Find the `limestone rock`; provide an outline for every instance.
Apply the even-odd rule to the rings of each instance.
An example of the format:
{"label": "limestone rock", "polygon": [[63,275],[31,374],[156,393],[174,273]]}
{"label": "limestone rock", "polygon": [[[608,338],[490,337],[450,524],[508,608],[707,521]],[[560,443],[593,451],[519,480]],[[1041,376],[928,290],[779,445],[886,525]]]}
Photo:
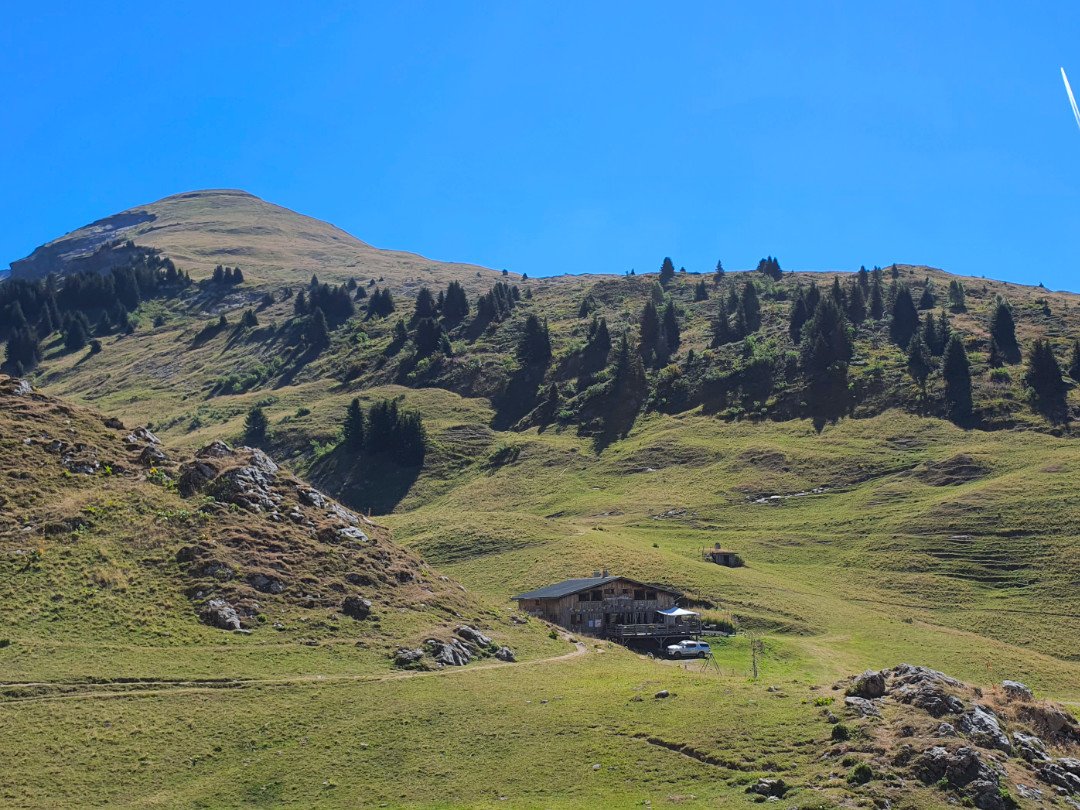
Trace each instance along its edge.
{"label": "limestone rock", "polygon": [[492,639],[468,625],[462,625],[455,628],[455,633],[467,642],[470,642],[481,648],[487,647],[492,644]]}
{"label": "limestone rock", "polygon": [[961,715],[956,725],[960,731],[968,735],[971,740],[981,747],[997,749],[1011,754],[1012,746],[1003,730],[997,717],[991,709],[976,704],[967,712]]}
{"label": "limestone rock", "polygon": [[847,695],[867,699],[881,698],[885,692],[885,678],[883,673],[871,670],[867,670],[855,679],[854,683],[847,689]]}
{"label": "limestone rock", "polygon": [[200,613],[200,619],[206,624],[221,629],[233,631],[240,631],[242,627],[239,616],[235,608],[223,599],[210,599]]}
{"label": "limestone rock", "polygon": [[1031,701],[1034,697],[1032,691],[1024,684],[1020,682],[1012,680],[1003,680],[1002,687],[1007,697],[1011,700]]}
{"label": "limestone rock", "polygon": [[514,653],[509,647],[501,646],[495,653],[496,659],[506,662],[516,662],[516,657]]}
{"label": "limestone rock", "polygon": [[856,714],[861,717],[880,717],[880,711],[878,701],[854,696],[847,696],[844,700],[845,706],[848,710]]}

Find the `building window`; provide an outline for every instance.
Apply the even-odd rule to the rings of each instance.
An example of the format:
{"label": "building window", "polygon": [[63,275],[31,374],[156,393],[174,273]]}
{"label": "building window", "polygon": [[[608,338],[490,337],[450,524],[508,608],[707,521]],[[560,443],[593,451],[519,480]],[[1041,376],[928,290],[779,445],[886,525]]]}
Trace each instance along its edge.
{"label": "building window", "polygon": [[635,600],[645,600],[646,596],[646,591],[643,589],[635,589],[634,596]]}
{"label": "building window", "polygon": [[586,592],[582,592],[577,595],[578,599],[578,602],[586,602],[590,600],[590,595]]}
{"label": "building window", "polygon": [[591,601],[599,602],[603,600],[602,592],[600,590],[596,590],[591,592]]}
{"label": "building window", "polygon": [[657,598],[657,592],[655,591],[649,591],[648,590],[646,599],[655,601]]}
{"label": "building window", "polygon": [[612,588],[608,588],[604,590],[605,595],[612,596],[614,595],[614,589]]}

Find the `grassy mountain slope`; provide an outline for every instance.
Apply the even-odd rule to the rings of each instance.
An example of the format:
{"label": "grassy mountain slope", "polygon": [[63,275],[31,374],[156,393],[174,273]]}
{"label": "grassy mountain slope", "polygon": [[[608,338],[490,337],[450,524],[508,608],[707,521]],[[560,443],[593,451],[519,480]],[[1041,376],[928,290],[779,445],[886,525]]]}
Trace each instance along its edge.
{"label": "grassy mountain slope", "polygon": [[[229,693],[174,685],[121,702],[85,700],[2,706],[24,741],[39,739],[45,716],[54,716],[74,741],[58,753],[81,762],[76,780],[16,775],[7,795],[41,805],[49,790],[90,791],[102,801],[222,806],[453,803],[536,806],[743,803],[746,784],[777,771],[800,785],[800,806],[839,806],[871,796],[844,782],[851,765],[821,760],[830,730],[815,702],[825,685],[850,673],[912,660],[983,685],[1018,677],[1048,696],[1080,706],[1080,600],[1077,596],[1080,454],[1067,427],[1046,421],[1028,402],[1021,364],[989,368],[988,322],[997,295],[1011,301],[1021,346],[1047,336],[1062,360],[1080,327],[1077,296],[968,277],[966,310],[948,315],[971,357],[976,414],[964,427],[944,420],[939,369],[921,398],[885,320],[858,327],[849,375],[859,398],[850,415],[817,431],[800,405],[805,393],[786,323],[798,284],[831,285],[833,274],[788,273],[777,283],[753,273],[675,276],[662,295],[679,309],[682,342],[666,366],[648,370],[643,408],[612,443],[598,443],[586,396],[609,372],[582,369],[590,318],[604,316],[613,335],[636,335],[640,308],[656,293],[655,276],[595,276],[513,281],[522,294],[506,319],[447,325],[453,354],[418,355],[413,326],[404,344],[393,337],[397,317],[409,322],[416,289],[460,279],[474,296],[501,277],[441,264],[428,275],[384,273],[399,308],[390,318],[356,316],[331,329],[329,345],[313,352],[295,337],[306,321],[280,292],[305,284],[312,270],[328,280],[379,278],[363,264],[277,261],[275,235],[196,226],[206,199],[176,199],[187,247],[134,238],[197,270],[220,262],[244,265],[245,283],[224,290],[203,284],[141,305],[133,334],[103,336],[101,353],[66,352],[58,338],[49,339],[34,384],[132,424],[149,423],[179,454],[240,437],[247,409],[259,404],[270,421],[266,451],[353,510],[378,512],[398,542],[466,586],[470,609],[529,659],[515,668],[472,665],[454,676],[384,677],[391,638],[420,639],[430,611],[382,612],[394,632],[357,649],[322,606],[318,628],[263,647],[254,636],[207,644],[221,633],[196,623],[189,595],[171,585],[168,619],[193,640],[181,655],[166,654],[134,624],[132,644],[94,637],[53,656],[43,625],[27,625],[17,646],[37,649],[17,671],[46,680],[88,675],[112,655],[123,674],[205,677],[216,671],[238,672],[249,680]],[[718,671],[683,670],[602,644],[565,660],[566,643],[506,622],[512,593],[600,567],[675,586],[709,615],[765,637],[761,680],[749,682],[749,636],[718,642]],[[353,396],[367,405],[389,396],[422,414],[430,442],[423,467],[409,468],[349,452],[340,444],[342,419]],[[560,390],[560,411],[555,419],[532,423],[508,393],[524,373],[515,350],[528,314],[546,320],[554,355],[542,379]],[[763,324],[756,336],[713,348],[710,329],[719,299],[750,281],[759,286]],[[83,748],[103,721],[133,729],[158,716],[178,717],[146,743],[113,731],[107,770],[95,771]],[[955,277],[929,267],[900,265],[899,280],[918,290],[929,277],[940,297]],[[96,520],[89,534],[125,550],[132,540],[118,528],[140,513],[125,505],[116,524]],[[703,561],[700,551],[716,542],[740,552],[747,566],[731,570]],[[774,363],[767,390],[750,390],[739,375],[761,355]],[[904,800],[916,807],[943,806],[947,796],[909,784]],[[2,597],[16,602],[50,592],[44,576]],[[143,481],[138,489],[183,510],[180,496]],[[70,579],[96,564],[81,557],[66,563]],[[229,255],[247,244],[266,264]],[[135,523],[152,537],[162,524],[140,516]],[[240,313],[257,309],[257,326],[240,327]],[[676,691],[676,701],[653,701],[657,689]],[[710,297],[695,301],[695,285],[704,278]],[[30,478],[26,493],[56,485]],[[9,743],[8,755],[25,755],[23,743]]]}
{"label": "grassy mountain slope", "polygon": [[37,248],[30,256],[10,263],[13,278],[39,278],[51,272],[62,273],[88,265],[94,251],[112,240],[130,240],[139,246],[159,249],[197,278],[207,275],[216,264],[237,265],[266,281],[293,283],[317,271],[328,280],[343,280],[349,276],[384,277],[398,285],[419,279],[428,284],[446,284],[450,278],[494,275],[493,271],[473,266],[435,262],[406,252],[379,250],[329,224],[273,204],[241,190],[219,189],[181,193],[98,220]]}

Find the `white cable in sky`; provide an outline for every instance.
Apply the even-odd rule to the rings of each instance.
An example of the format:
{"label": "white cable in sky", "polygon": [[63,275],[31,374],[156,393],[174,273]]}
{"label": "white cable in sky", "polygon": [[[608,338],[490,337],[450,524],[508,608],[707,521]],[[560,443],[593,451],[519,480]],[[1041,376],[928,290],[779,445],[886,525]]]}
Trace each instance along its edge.
{"label": "white cable in sky", "polygon": [[1080,128],[1080,109],[1078,109],[1077,103],[1065,71],[1063,67],[1061,69],[1061,73],[1075,119]]}

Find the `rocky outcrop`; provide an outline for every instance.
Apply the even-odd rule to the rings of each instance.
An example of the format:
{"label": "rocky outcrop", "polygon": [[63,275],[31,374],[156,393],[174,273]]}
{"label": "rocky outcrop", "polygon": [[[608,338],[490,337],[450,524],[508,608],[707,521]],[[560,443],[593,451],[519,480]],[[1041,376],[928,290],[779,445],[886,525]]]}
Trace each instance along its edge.
{"label": "rocky outcrop", "polygon": [[490,637],[470,625],[459,625],[454,632],[454,636],[448,639],[432,638],[427,639],[422,648],[401,648],[395,653],[394,660],[395,666],[406,668],[423,668],[428,659],[435,668],[449,666],[463,666],[478,658],[492,656],[503,662],[515,662],[516,656],[509,647],[496,645]]}
{"label": "rocky outcrop", "polygon": [[944,785],[963,796],[981,810],[1004,810],[1008,807],[1001,795],[1001,774],[984,760],[974,748],[962,747],[952,751],[940,746],[925,749],[916,760],[912,768],[914,775],[927,785]]}
{"label": "rocky outcrop", "polygon": [[345,615],[357,620],[363,620],[368,619],[372,611],[372,603],[370,600],[356,596],[350,596],[344,600],[341,610]]}
{"label": "rocky outcrop", "polygon": [[210,626],[225,630],[238,631],[243,628],[237,610],[229,603],[222,599],[215,598],[208,601],[200,612],[200,619]]}
{"label": "rocky outcrop", "polygon": [[[867,671],[834,686],[845,691],[844,703],[854,723],[860,723],[859,737],[846,726],[844,733],[831,735],[836,746],[826,756],[847,752],[857,738],[862,741],[857,749],[878,755],[865,764],[875,775],[901,782],[909,776],[952,793],[949,803],[959,802],[985,810],[1005,810],[1016,806],[1011,794],[1037,799],[1044,791],[1016,780],[1019,775],[1039,780],[1080,807],[1080,759],[1060,755],[1073,752],[1075,719],[1058,706],[1034,700],[1031,690],[1018,681],[1003,681],[1000,689],[986,693],[936,670],[903,664],[880,672]],[[855,791],[875,793],[875,785],[848,778]],[[881,807],[890,800],[878,792],[873,799]]]}

